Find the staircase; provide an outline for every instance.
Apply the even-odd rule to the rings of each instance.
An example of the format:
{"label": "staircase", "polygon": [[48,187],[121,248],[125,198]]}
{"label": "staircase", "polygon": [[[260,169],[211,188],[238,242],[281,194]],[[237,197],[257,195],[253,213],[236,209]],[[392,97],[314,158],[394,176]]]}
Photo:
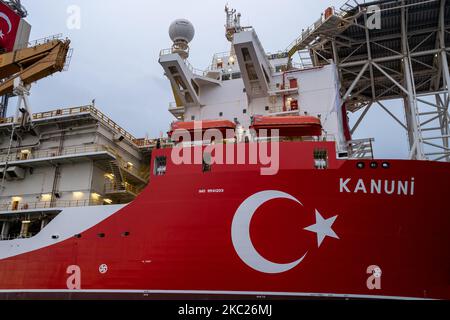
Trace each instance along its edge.
{"label": "staircase", "polygon": [[114,176],[114,178],[115,182],[118,187],[124,185],[124,179],[119,165],[117,160],[112,160],[114,161],[109,161],[109,166],[110,164],[111,171]]}

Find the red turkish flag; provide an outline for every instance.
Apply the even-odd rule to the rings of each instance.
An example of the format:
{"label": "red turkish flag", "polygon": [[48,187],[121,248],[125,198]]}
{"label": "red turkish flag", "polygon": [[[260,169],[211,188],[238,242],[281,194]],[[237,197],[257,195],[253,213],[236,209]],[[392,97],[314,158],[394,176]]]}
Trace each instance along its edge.
{"label": "red turkish flag", "polygon": [[8,52],[13,50],[16,39],[18,29],[20,22],[20,16],[15,13],[12,9],[3,3],[0,2],[0,48]]}

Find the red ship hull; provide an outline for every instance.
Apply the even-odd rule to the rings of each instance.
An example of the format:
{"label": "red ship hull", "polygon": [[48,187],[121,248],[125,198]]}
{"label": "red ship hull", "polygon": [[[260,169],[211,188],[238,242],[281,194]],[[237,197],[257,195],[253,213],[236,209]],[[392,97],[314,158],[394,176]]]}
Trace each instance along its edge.
{"label": "red ship hull", "polygon": [[[51,236],[45,229],[53,225],[51,231],[66,227],[62,223],[63,210],[36,238],[6,241],[1,244],[0,277],[0,293],[3,298],[37,297],[58,298],[115,298],[119,297],[140,298],[268,297],[315,298],[417,298],[450,299],[450,213],[445,203],[450,186],[450,165],[445,163],[393,160],[387,161],[389,168],[382,168],[382,160],[376,160],[377,168],[370,168],[371,161],[366,161],[363,169],[357,167],[358,161],[329,159],[329,169],[319,170],[313,168],[313,149],[320,146],[334,153],[334,143],[280,143],[280,171],[274,176],[261,176],[258,165],[214,165],[210,173],[202,173],[200,165],[176,166],[168,162],[166,175],[151,177],[149,185],[133,202],[80,233],[81,237],[72,237],[19,254],[14,253],[27,243]],[[239,248],[232,235],[243,227],[233,225],[246,200],[265,191],[289,195],[292,199],[273,196],[254,210],[248,230],[254,248]],[[319,241],[319,233],[306,229],[318,222],[317,211],[324,220],[335,218],[331,227],[336,237],[329,234]],[[265,265],[252,265],[252,259],[245,254],[263,257],[267,267],[285,266],[304,257],[301,261],[285,271],[264,269]],[[366,269],[376,265],[383,271],[375,288],[370,288],[372,274]],[[170,149],[153,150],[152,158],[163,155],[170,157]],[[398,181],[409,181],[408,189],[399,187]],[[95,215],[95,207],[84,209]],[[381,182],[381,191],[376,188],[376,182]]]}

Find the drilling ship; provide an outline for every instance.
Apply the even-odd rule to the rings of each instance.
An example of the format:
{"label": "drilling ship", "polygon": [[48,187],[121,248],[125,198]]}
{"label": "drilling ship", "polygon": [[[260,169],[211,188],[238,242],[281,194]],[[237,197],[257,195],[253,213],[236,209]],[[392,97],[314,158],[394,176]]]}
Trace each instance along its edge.
{"label": "drilling ship", "polygon": [[[69,41],[54,37],[30,44],[22,38],[29,31],[20,1],[0,2],[1,45],[4,49],[0,57],[2,109],[12,95],[18,98],[17,114],[9,119],[3,113],[0,125],[0,224],[0,297],[4,299],[50,298],[67,299],[267,298],[312,299],[450,299],[450,211],[445,198],[450,188],[449,112],[450,80],[448,65],[450,1],[407,0],[403,1],[346,2],[341,8],[327,8],[313,25],[302,30],[301,35],[285,49],[275,53],[266,53],[254,27],[241,25],[241,15],[226,6],[225,36],[231,47],[228,52],[215,54],[207,70],[195,69],[188,61],[195,28],[187,19],[176,19],[168,30],[173,46],[160,52],[159,61],[175,98],[168,108],[175,118],[166,135],[157,139],[135,138],[92,104],[32,114],[28,98],[31,83],[64,69],[70,55]],[[353,139],[370,107],[384,109],[404,129],[410,148],[409,159],[382,159],[373,154],[374,139]],[[403,103],[406,119],[396,117],[388,103],[395,98]],[[359,117],[351,127],[347,113],[357,112]],[[380,131],[389,123],[380,123]]]}

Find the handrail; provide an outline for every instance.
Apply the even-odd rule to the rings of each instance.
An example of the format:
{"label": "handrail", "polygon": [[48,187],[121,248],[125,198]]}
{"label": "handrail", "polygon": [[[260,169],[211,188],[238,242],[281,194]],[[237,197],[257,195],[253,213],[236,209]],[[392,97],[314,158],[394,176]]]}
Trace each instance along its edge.
{"label": "handrail", "polygon": [[173,110],[181,108],[184,108],[184,106],[178,106],[176,102],[170,102],[169,105],[169,110]]}
{"label": "handrail", "polygon": [[38,39],[28,42],[28,46],[31,47],[32,47],[49,42],[62,39],[63,35],[64,34],[61,33]]}
{"label": "handrail", "polygon": [[[210,71],[209,69],[207,70],[201,70],[197,68],[194,67],[187,59],[183,59],[183,61],[186,67],[195,75],[205,77],[208,71]],[[173,48],[168,48],[160,50],[160,56],[164,55],[173,54],[174,52]]]}
{"label": "handrail", "polygon": [[347,142],[349,157],[349,158],[356,159],[373,159],[373,150],[372,143],[374,140],[373,138],[369,138],[367,139],[363,139],[351,140]]}
{"label": "handrail", "polygon": [[[109,126],[125,137],[129,141],[139,147],[150,146],[157,143],[151,143],[157,140],[152,140],[134,137],[133,135],[124,129],[98,109],[91,105],[85,105],[83,106],[73,107],[57,109],[49,111],[36,113],[32,115],[32,120],[38,120],[50,118],[63,116],[74,115],[84,113],[89,113],[99,120],[103,123]],[[10,124],[14,123],[14,119],[12,116],[7,118],[0,118],[0,124]]]}
{"label": "handrail", "polygon": [[287,106],[283,107],[282,105],[273,105],[269,107],[269,113],[289,113],[300,112],[299,108],[293,109],[292,108]]}
{"label": "handrail", "polygon": [[125,161],[117,159],[119,164],[120,164],[120,169],[128,173],[132,173],[131,174],[144,180],[147,180],[140,170],[133,166],[129,166]]}
{"label": "handrail", "polygon": [[276,86],[278,85],[272,85],[269,87],[269,91],[274,92],[280,92],[292,90],[298,90],[299,88],[298,84],[295,85],[291,87],[289,82],[287,82],[284,86],[282,85]]}
{"label": "handrail", "polygon": [[21,150],[11,154],[7,155],[0,155],[0,162],[24,161],[29,160],[39,159],[46,158],[51,158],[69,155],[82,154],[84,153],[108,151],[107,147],[103,145],[87,145],[85,146],[79,146],[67,147],[60,151],[57,148],[34,151],[34,152],[30,150],[30,152],[26,158],[21,158]]}
{"label": "handrail", "polygon": [[104,190],[105,194],[119,192],[129,192],[134,194],[137,195],[143,190],[143,188],[139,188],[126,182],[117,184],[118,183],[112,182],[106,182],[104,186]]}
{"label": "handrail", "polygon": [[40,209],[61,208],[73,207],[94,206],[103,205],[104,203],[102,201],[89,199],[83,200],[58,200],[53,202],[51,201],[41,201],[35,202],[23,203],[18,209],[14,210],[11,203],[6,203],[0,204],[0,211],[11,211],[18,212],[26,210]]}
{"label": "handrail", "polygon": [[292,56],[291,50],[296,47],[299,43],[303,41],[311,35],[317,29],[332,16],[338,17],[342,19],[344,19],[348,12],[344,11],[339,11],[334,8],[335,7],[330,7],[332,8],[332,13],[328,16],[327,17],[323,14],[322,13],[321,17],[304,30],[303,28],[301,35],[297,38],[287,47],[286,51]]}

